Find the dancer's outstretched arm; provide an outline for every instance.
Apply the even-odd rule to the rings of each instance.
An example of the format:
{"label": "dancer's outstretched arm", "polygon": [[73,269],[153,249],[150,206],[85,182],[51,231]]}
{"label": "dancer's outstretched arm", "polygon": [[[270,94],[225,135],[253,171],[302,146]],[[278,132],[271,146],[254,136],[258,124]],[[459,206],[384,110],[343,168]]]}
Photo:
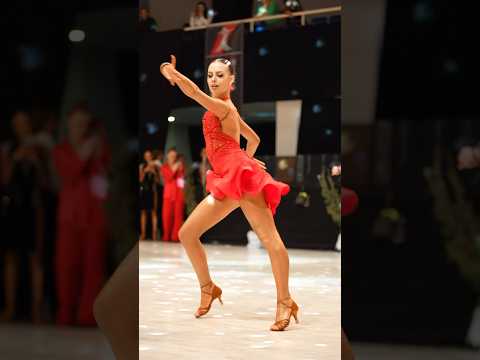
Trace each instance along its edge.
{"label": "dancer's outstretched arm", "polygon": [[186,95],[196,101],[202,106],[213,113],[220,118],[224,118],[230,109],[228,104],[222,100],[213,98],[205,93],[192,81],[175,69],[176,59],[174,55],[171,55],[171,63],[163,63],[160,67],[161,74],[167,78],[172,85],[178,85],[181,91]]}

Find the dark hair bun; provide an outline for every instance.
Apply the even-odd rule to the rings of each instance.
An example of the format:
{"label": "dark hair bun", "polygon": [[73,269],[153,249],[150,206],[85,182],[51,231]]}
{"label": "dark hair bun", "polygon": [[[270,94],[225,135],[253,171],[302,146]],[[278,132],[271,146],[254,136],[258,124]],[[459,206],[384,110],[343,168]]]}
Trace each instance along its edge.
{"label": "dark hair bun", "polygon": [[227,66],[229,70],[230,74],[234,75],[234,69],[231,61],[225,58],[218,58],[213,61],[224,63],[223,64],[227,65]]}

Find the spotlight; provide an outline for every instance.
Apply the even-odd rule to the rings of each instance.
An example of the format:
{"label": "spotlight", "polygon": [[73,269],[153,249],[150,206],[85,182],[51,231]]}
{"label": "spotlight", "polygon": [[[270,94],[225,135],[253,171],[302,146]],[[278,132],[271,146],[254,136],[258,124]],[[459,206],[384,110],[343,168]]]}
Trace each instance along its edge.
{"label": "spotlight", "polygon": [[269,52],[267,48],[265,47],[261,47],[259,50],[259,55],[262,56],[266,56]]}
{"label": "spotlight", "polygon": [[319,114],[322,110],[322,109],[321,105],[317,104],[314,104],[312,108],[312,112],[317,114],[318,112]]}
{"label": "spotlight", "polygon": [[168,118],[168,122],[172,122],[171,123],[175,121],[175,117],[173,116],[169,116]]}
{"label": "spotlight", "polygon": [[21,45],[19,48],[20,56],[21,57],[20,62],[22,68],[27,71],[32,71],[40,67],[44,62],[44,56],[42,50],[38,48],[25,45]]}
{"label": "spotlight", "polygon": [[193,77],[196,79],[200,79],[202,77],[203,73],[200,69],[196,69],[193,74]]}
{"label": "spotlight", "polygon": [[82,30],[74,29],[76,30],[71,30],[68,35],[69,40],[72,42],[80,42],[84,41],[86,36],[84,31]]}
{"label": "spotlight", "polygon": [[325,44],[323,40],[319,39],[318,38],[315,42],[315,47],[318,48],[322,48]]}
{"label": "spotlight", "polygon": [[326,128],[325,133],[327,136],[331,136],[333,133],[334,132],[330,129],[327,129]]}
{"label": "spotlight", "polygon": [[147,123],[146,124],[146,129],[148,134],[151,135],[152,135],[158,131],[158,127],[155,123],[151,122]]}

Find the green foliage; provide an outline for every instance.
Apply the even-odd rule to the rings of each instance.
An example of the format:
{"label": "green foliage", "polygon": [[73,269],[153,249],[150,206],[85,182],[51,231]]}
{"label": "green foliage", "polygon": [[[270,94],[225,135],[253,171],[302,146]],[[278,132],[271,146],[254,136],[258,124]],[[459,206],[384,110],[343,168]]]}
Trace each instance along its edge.
{"label": "green foliage", "polygon": [[318,174],[318,179],[320,184],[322,197],[323,197],[327,212],[330,216],[335,224],[340,227],[341,221],[341,201],[339,192],[336,188],[330,173],[329,174],[325,168],[319,176]]}
{"label": "green foliage", "polygon": [[424,169],[424,175],[427,181],[429,188],[434,200],[434,213],[440,225],[441,233],[445,241],[445,247],[448,255],[451,260],[456,263],[462,275],[472,286],[478,295],[480,292],[480,220],[478,214],[475,214],[474,210],[470,202],[466,199],[464,185],[463,185],[456,169],[454,160],[450,155],[447,159],[446,171],[442,172],[442,153],[439,145],[435,150],[435,157],[433,166],[429,168]]}

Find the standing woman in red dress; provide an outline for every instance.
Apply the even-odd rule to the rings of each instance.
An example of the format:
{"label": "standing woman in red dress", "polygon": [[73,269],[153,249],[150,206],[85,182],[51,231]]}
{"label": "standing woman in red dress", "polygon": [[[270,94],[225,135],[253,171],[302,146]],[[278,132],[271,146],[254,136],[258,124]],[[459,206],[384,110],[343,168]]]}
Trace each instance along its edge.
{"label": "standing woman in red dress", "polygon": [[[201,302],[195,316],[200,317],[208,312],[213,301],[218,298],[221,303],[222,290],[211,280],[205,249],[200,241],[201,235],[223,219],[234,210],[240,207],[252,228],[261,240],[269,255],[277,291],[277,310],[274,324],[269,329],[273,331],[283,331],[289,324],[291,316],[297,319],[298,306],[290,296],[289,285],[289,259],[287,250],[277,230],[273,217],[283,195],[288,194],[289,186],[275,180],[265,170],[265,164],[253,157],[260,142],[260,138],[242,119],[230,98],[230,94],[235,77],[231,62],[226,59],[216,59],[209,65],[207,82],[211,95],[207,95],[192,81],[175,69],[176,59],[172,54],[170,63],[163,63],[160,67],[160,72],[173,86],[177,85],[183,93],[196,101],[207,110],[203,118],[203,130],[208,158],[213,170],[207,172],[207,190],[210,194],[194,209],[179,231],[179,236],[198,278],[201,291]],[[240,148],[240,134],[247,139],[246,151]]]}
{"label": "standing woman in red dress", "polygon": [[93,314],[93,304],[104,283],[105,277],[107,230],[107,223],[104,205],[107,194],[106,170],[110,161],[110,154],[103,133],[86,105],[78,105],[68,115],[68,134],[66,140],[55,147],[53,153],[54,163],[60,179],[59,204],[57,218],[57,234],[55,264],[58,304],[57,321],[58,325],[73,325],[92,326],[96,324]]}
{"label": "standing woman in red dress", "polygon": [[178,160],[178,154],[174,147],[167,151],[167,161],[161,166],[161,172],[164,182],[162,214],[163,234],[163,241],[179,241],[178,232],[183,223],[184,204],[183,183],[184,171],[182,162]]}

